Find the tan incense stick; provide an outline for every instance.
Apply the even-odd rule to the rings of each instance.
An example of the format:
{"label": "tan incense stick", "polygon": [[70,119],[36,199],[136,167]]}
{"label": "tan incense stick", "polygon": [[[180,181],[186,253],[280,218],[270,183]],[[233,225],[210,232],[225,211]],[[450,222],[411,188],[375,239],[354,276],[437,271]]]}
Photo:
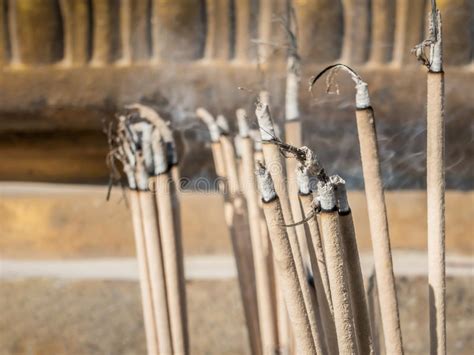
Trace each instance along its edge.
{"label": "tan incense stick", "polygon": [[140,277],[140,283],[142,302],[147,348],[148,355],[153,355],[158,354],[158,345],[156,327],[154,316],[154,312],[151,293],[150,277],[150,273],[148,265],[145,244],[139,198],[139,192],[135,190],[129,189],[129,195],[130,209],[132,214],[132,218],[135,240],[136,251]]}
{"label": "tan incense stick", "polygon": [[296,350],[298,354],[317,354],[307,313],[303,296],[300,285],[292,250],[286,230],[284,226],[285,222],[279,200],[274,187],[271,176],[262,165],[258,171],[259,186],[263,202],[263,208],[268,227],[278,274],[293,330],[296,342]]}
{"label": "tan incense stick", "polygon": [[167,172],[163,172],[156,177],[156,189],[155,196],[158,209],[160,234],[163,253],[164,271],[165,269],[167,298],[169,307],[169,314],[174,353],[185,354],[189,353],[188,344],[188,338],[186,322],[186,310],[183,306],[183,296],[185,295],[184,286],[183,264],[179,229],[173,216],[174,212],[180,206],[176,205],[177,199],[172,196],[173,183],[171,175]]}
{"label": "tan incense stick", "polygon": [[149,265],[152,294],[153,303],[155,308],[155,314],[156,326],[158,335],[159,353],[168,354],[172,352],[172,343],[167,305],[166,283],[163,264],[163,260],[158,225],[156,208],[153,196],[149,191],[139,191],[140,206],[143,213],[145,241]]}
{"label": "tan incense stick", "polygon": [[324,248],[334,310],[334,317],[338,342],[339,354],[357,354],[357,343],[353,324],[353,320],[347,276],[345,272],[345,265],[341,235],[336,204],[336,198],[333,185],[329,182],[318,182],[318,192],[321,209],[320,216],[322,234],[324,238]]}
{"label": "tan incense stick", "polygon": [[[428,265],[430,337],[430,354],[435,355],[441,355],[447,353],[446,338],[446,276],[445,253],[445,158],[444,81],[442,43],[442,21],[440,12],[436,7],[436,1],[432,0],[431,5],[430,28],[430,37],[419,45],[415,47],[414,51],[417,56],[429,69],[427,76],[427,208],[428,250]],[[424,56],[425,47],[429,47],[430,53],[429,59]]]}
{"label": "tan incense stick", "polygon": [[255,271],[260,326],[262,341],[262,349],[264,354],[273,354],[277,352],[276,318],[273,310],[271,290],[271,276],[268,261],[268,247],[265,251],[260,220],[260,213],[259,200],[254,169],[254,156],[253,141],[249,136],[249,132],[245,110],[239,109],[236,113],[238,119],[242,162],[242,172],[243,180],[241,185],[246,189],[245,194],[247,199],[248,215],[252,242]]}
{"label": "tan incense stick", "polygon": [[229,229],[238,272],[239,283],[251,349],[254,354],[261,354],[261,348],[257,301],[253,259],[251,241],[246,210],[245,201],[240,190],[234,149],[231,141],[224,131],[228,129],[227,124],[223,116],[218,117],[219,121],[215,120],[209,112],[201,108],[196,111],[197,116],[205,122],[209,129],[213,143],[213,155],[216,166],[216,172],[219,176],[224,178],[225,219]]}
{"label": "tan incense stick", "polygon": [[312,80],[310,88],[324,73],[329,72],[330,81],[340,69],[348,73],[356,84],[356,117],[364,181],[373,251],[379,297],[386,349],[388,354],[403,354],[403,348],[395,281],[393,266],[386,208],[383,186],[381,175],[374,114],[370,101],[367,84],[351,69],[345,65],[335,64],[325,69]]}
{"label": "tan incense stick", "polygon": [[299,245],[300,244],[294,227],[290,226],[294,223],[290,205],[285,177],[285,169],[281,157],[279,147],[274,143],[275,135],[268,105],[260,103],[257,104],[256,113],[260,129],[262,141],[262,147],[266,165],[273,179],[275,188],[279,197],[282,211],[287,225],[287,232],[291,247],[299,281],[308,315],[314,342],[319,352],[322,352],[323,342],[321,336],[318,332],[317,328],[318,310],[312,299],[304,268],[304,264]]}
{"label": "tan incense stick", "polygon": [[374,350],[373,346],[369,315],[367,306],[366,295],[364,287],[364,281],[360,261],[355,232],[351,210],[348,203],[347,195],[344,180],[338,176],[333,176],[330,181],[335,185],[339,216],[339,220],[343,247],[346,263],[346,270],[348,277],[351,300],[352,311],[354,319],[355,335],[356,333],[359,354],[373,354]]}
{"label": "tan incense stick", "polygon": [[314,205],[314,198],[310,186],[309,175],[306,168],[299,165],[297,172],[299,193],[299,197],[303,214],[307,218],[306,223],[311,241],[308,245],[311,246],[310,251],[314,280],[320,313],[328,350],[330,354],[338,354],[337,336],[334,321],[334,313],[329,282],[323,245],[318,223],[317,216],[315,212],[319,207]]}

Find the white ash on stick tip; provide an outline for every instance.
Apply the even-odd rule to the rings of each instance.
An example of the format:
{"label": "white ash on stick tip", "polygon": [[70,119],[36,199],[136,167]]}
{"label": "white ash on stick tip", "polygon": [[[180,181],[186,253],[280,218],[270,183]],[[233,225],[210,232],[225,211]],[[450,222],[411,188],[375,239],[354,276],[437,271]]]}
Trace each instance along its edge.
{"label": "white ash on stick tip", "polygon": [[220,138],[221,132],[219,127],[214,119],[214,118],[208,111],[203,108],[199,108],[196,110],[196,114],[206,125],[210,133],[212,143],[213,142],[218,142]]}
{"label": "white ash on stick tip", "polygon": [[298,85],[300,80],[299,73],[299,62],[298,58],[294,56],[289,56],[287,63],[286,91],[285,100],[286,98],[285,107],[286,120],[294,120],[299,118],[298,93]]}
{"label": "white ash on stick tip", "polygon": [[275,132],[270,112],[268,105],[261,102],[257,103],[256,111],[255,111],[260,129],[260,132],[262,141],[270,141],[274,140]]}
{"label": "white ash on stick tip", "polygon": [[269,202],[277,197],[276,191],[270,174],[263,163],[259,162],[257,164],[256,173],[259,189],[261,195],[264,202]]}
{"label": "white ash on stick tip", "polygon": [[252,129],[251,131],[250,129],[249,136],[253,139],[254,143],[254,147],[255,151],[259,152],[262,151],[261,137],[258,129]]}
{"label": "white ash on stick tip", "polygon": [[327,82],[328,91],[331,86],[335,84],[335,78],[339,71],[341,70],[349,74],[351,78],[355,83],[356,93],[355,97],[356,105],[356,109],[366,109],[371,107],[370,98],[368,90],[368,86],[356,72],[348,66],[343,64],[335,64],[328,67],[322,71],[316,76],[312,79],[310,83],[309,90],[312,91],[315,84],[325,73],[328,73]]}
{"label": "white ash on stick tip", "polygon": [[310,181],[310,177],[308,173],[308,169],[300,163],[299,163],[297,169],[296,167],[296,172],[297,182],[299,190],[299,193],[303,195],[309,195],[311,192]]}
{"label": "white ash on stick tip", "polygon": [[238,124],[239,132],[240,137],[244,138],[248,138],[250,133],[250,129],[248,123],[247,115],[245,110],[241,108],[240,108],[236,110],[236,115]]}
{"label": "white ash on stick tip", "polygon": [[359,79],[356,83],[356,108],[359,109],[365,109],[370,107],[371,106],[367,83]]}
{"label": "white ash on stick tip", "polygon": [[263,90],[259,92],[259,96],[258,101],[262,103],[263,104],[269,105],[270,103],[270,95],[268,91],[264,90]]}
{"label": "white ash on stick tip", "polygon": [[234,138],[234,143],[236,156],[237,158],[241,158],[242,154],[242,139],[243,139],[240,135],[236,135]]}
{"label": "white ash on stick tip", "polygon": [[230,133],[230,130],[228,122],[224,115],[218,115],[216,121],[215,121],[221,132],[221,134],[226,134],[226,135]]}
{"label": "white ash on stick tip", "polygon": [[324,182],[319,180],[318,185],[318,200],[320,204],[321,210],[323,212],[331,212],[337,210],[337,203],[334,186],[330,181]]}
{"label": "white ash on stick tip", "polygon": [[434,17],[430,15],[430,31],[433,37],[432,42],[430,46],[430,56],[431,62],[429,68],[430,72],[442,72],[443,68],[442,43],[442,25],[441,14],[439,10],[436,10]]}
{"label": "white ash on stick tip", "polygon": [[337,204],[339,213],[344,214],[346,214],[350,212],[350,207],[348,201],[346,186],[346,183],[344,179],[343,179],[338,175],[334,175],[330,177],[330,182],[334,185],[335,189]]}
{"label": "white ash on stick tip", "polygon": [[165,173],[168,169],[168,158],[166,149],[166,145],[159,131],[155,130],[153,133],[152,147],[153,153],[154,171],[154,175],[159,175]]}

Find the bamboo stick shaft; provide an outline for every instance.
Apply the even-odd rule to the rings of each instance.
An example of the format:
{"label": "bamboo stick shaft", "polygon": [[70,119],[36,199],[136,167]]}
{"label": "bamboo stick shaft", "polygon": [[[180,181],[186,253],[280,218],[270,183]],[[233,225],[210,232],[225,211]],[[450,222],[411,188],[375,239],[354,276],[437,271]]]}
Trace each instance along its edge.
{"label": "bamboo stick shaft", "polygon": [[211,146],[212,152],[215,168],[216,173],[218,177],[224,177],[226,176],[224,159],[222,151],[222,147],[220,142],[212,142]]}
{"label": "bamboo stick shaft", "polygon": [[152,193],[145,191],[139,191],[140,205],[143,215],[143,221],[145,240],[150,273],[152,296],[154,307],[157,332],[158,336],[159,354],[169,354],[173,352],[171,337],[169,319],[167,305],[167,301],[166,286],[160,238],[155,202]]}
{"label": "bamboo stick shaft", "polygon": [[363,277],[354,227],[352,214],[350,211],[339,215],[339,220],[341,231],[343,248],[346,262],[350,293],[351,295],[351,303],[354,320],[355,334],[356,334],[359,354],[373,354],[374,350],[372,340],[371,329]]}
{"label": "bamboo stick shaft", "polygon": [[232,144],[228,136],[221,135],[219,142],[223,161],[227,185],[225,195],[225,210],[226,222],[230,230],[233,248],[238,271],[239,283],[252,352],[257,355],[261,353],[260,332],[259,325],[255,274],[255,267],[253,261],[253,255],[245,201],[240,190],[237,167],[235,157],[235,152]]}
{"label": "bamboo stick shaft", "polygon": [[[289,225],[294,223],[291,209],[285,177],[285,169],[281,159],[279,148],[275,144],[263,142],[262,147],[266,164],[274,183],[275,189],[280,201],[282,213],[284,217],[285,224]],[[303,295],[308,317],[310,323],[314,341],[318,352],[322,352],[322,340],[320,335],[317,330],[317,309],[312,299],[304,268],[303,258],[300,250],[299,241],[294,227],[287,227],[286,229],[288,236],[300,285]]]}
{"label": "bamboo stick shaft", "polygon": [[428,247],[428,260],[429,266],[428,271],[429,291],[430,325],[430,353],[439,355],[446,354],[446,307],[445,302],[446,292],[445,259],[445,185],[444,168],[444,76],[444,72],[429,72],[427,76],[427,205]]}
{"label": "bamboo stick shaft", "polygon": [[[301,209],[298,193],[298,186],[296,177],[297,159],[285,159],[286,166],[287,178],[288,192],[292,214],[295,221],[300,221],[304,219]],[[297,120],[293,120],[285,122],[285,141],[290,144],[299,147],[302,145],[301,132],[301,121]],[[310,263],[309,258],[308,245],[306,241],[306,233],[304,224],[300,224],[294,227],[299,241],[300,250],[302,255],[305,266],[308,267]]]}
{"label": "bamboo stick shaft", "polygon": [[386,349],[388,354],[403,354],[403,349],[395,281],[393,269],[385,201],[379,161],[373,110],[369,107],[365,109],[358,109],[356,113],[358,133],[368,210],[371,236],[379,297]]}
{"label": "bamboo stick shaft", "polygon": [[[317,296],[327,344],[328,350],[330,354],[337,354],[338,352],[337,336],[334,321],[334,314],[326,262],[321,236],[318,224],[317,216],[315,216],[306,222],[308,229],[314,254],[313,270],[318,270],[317,277],[315,275],[315,283]],[[308,214],[313,208],[313,198],[312,194],[299,194],[299,196],[304,214]]]}
{"label": "bamboo stick shaft", "polygon": [[349,288],[345,270],[341,236],[337,212],[327,212],[323,211],[320,215],[322,232],[324,239],[324,247],[326,259],[332,299],[334,310],[334,318],[338,342],[339,354],[357,354],[357,344],[352,321],[353,321],[352,311],[350,301]]}
{"label": "bamboo stick shaft", "polygon": [[134,233],[137,258],[140,278],[140,284],[142,304],[147,347],[147,351],[148,355],[158,355],[158,346],[156,326],[154,315],[154,309],[152,301],[150,279],[150,273],[147,258],[147,254],[145,244],[143,227],[138,192],[133,190],[129,190],[129,197]]}
{"label": "bamboo stick shaft", "polygon": [[263,354],[274,354],[277,350],[276,318],[272,306],[271,283],[269,266],[268,261],[268,248],[266,252],[263,243],[263,236],[261,232],[259,201],[254,170],[253,141],[249,138],[242,138],[241,144],[242,148],[242,156],[243,186],[246,190],[248,213],[255,269],[255,274],[257,289],[257,299],[262,340],[262,346]]}
{"label": "bamboo stick shaft", "polygon": [[316,350],[302,292],[300,285],[292,250],[286,230],[284,226],[285,222],[278,197],[271,201],[263,203],[263,208],[268,227],[273,249],[274,256],[281,289],[282,289],[290,320],[293,328],[296,342],[296,350],[297,354],[317,354]]}
{"label": "bamboo stick shaft", "polygon": [[186,318],[185,286],[181,237],[179,233],[179,227],[174,217],[174,213],[179,213],[179,208],[175,194],[171,173],[166,173],[156,176],[156,191],[155,195],[159,218],[159,226],[163,255],[163,262],[165,274],[167,296],[171,334],[174,352],[178,354],[189,354],[189,345]]}

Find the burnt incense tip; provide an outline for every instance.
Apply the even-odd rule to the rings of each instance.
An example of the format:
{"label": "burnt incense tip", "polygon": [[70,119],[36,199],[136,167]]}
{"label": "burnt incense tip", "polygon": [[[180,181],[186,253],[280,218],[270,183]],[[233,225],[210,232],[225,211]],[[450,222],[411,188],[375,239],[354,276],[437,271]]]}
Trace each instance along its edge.
{"label": "burnt incense tip", "polygon": [[288,57],[287,66],[286,91],[285,100],[286,98],[285,106],[285,110],[286,120],[296,120],[299,116],[298,96],[299,74],[299,60],[294,56]]}
{"label": "burnt incense tip", "polygon": [[310,177],[308,173],[308,169],[300,163],[299,163],[297,168],[296,171],[297,182],[300,194],[307,195],[311,193],[310,182]]}
{"label": "burnt incense tip", "polygon": [[435,12],[434,17],[432,17],[430,21],[431,23],[430,25],[433,29],[435,39],[431,46],[431,60],[430,71],[435,72],[441,72],[443,64],[442,59],[442,24],[441,15],[440,11],[436,9]]}
{"label": "burnt incense tip", "polygon": [[255,111],[260,129],[260,132],[262,141],[270,141],[274,140],[275,132],[270,112],[268,105],[261,102],[257,103],[256,111]]}
{"label": "burnt incense tip", "polygon": [[263,90],[259,92],[259,96],[258,101],[262,103],[263,104],[269,105],[270,103],[270,95],[268,91],[264,90]]}
{"label": "burnt incense tip", "polygon": [[144,165],[143,160],[144,160],[143,156],[139,152],[136,157],[137,163],[135,171],[136,181],[136,185],[137,189],[141,191],[145,191],[148,190],[148,183],[149,175],[144,167]]}
{"label": "burnt incense tip", "polygon": [[234,143],[236,156],[237,158],[241,158],[242,154],[242,139],[243,139],[240,135],[236,135],[234,138]]}
{"label": "burnt incense tip", "polygon": [[334,175],[330,177],[330,182],[334,185],[338,209],[339,213],[343,213],[342,214],[350,212],[350,209],[347,196],[346,183],[344,179],[343,179],[338,175]]}
{"label": "burnt incense tip", "polygon": [[238,124],[239,132],[240,137],[245,138],[249,137],[250,130],[249,128],[246,111],[244,109],[240,108],[236,110],[236,115]]}
{"label": "burnt incense tip", "polygon": [[356,108],[359,109],[365,109],[370,107],[371,106],[367,83],[359,79],[359,80],[356,81]]}
{"label": "burnt incense tip", "polygon": [[256,173],[259,189],[261,195],[264,202],[269,202],[276,198],[276,191],[270,174],[263,163],[259,161],[257,162]]}
{"label": "burnt incense tip", "polygon": [[218,142],[221,134],[220,129],[213,117],[206,109],[202,108],[198,108],[196,111],[196,115],[206,124],[210,133],[212,143],[213,142]]}
{"label": "burnt incense tip", "polygon": [[152,142],[153,161],[154,165],[154,175],[159,175],[165,173],[168,169],[168,159],[166,145],[164,141],[160,132],[156,128],[153,133]]}
{"label": "burnt incense tip", "polygon": [[215,121],[222,134],[229,134],[230,132],[230,130],[228,122],[224,115],[218,115]]}
{"label": "burnt incense tip", "polygon": [[261,138],[259,130],[255,129],[253,129],[249,131],[249,135],[252,139],[254,143],[254,147],[255,151],[260,152],[262,149]]}
{"label": "burnt incense tip", "polygon": [[318,200],[320,204],[321,211],[326,212],[335,211],[337,207],[337,203],[334,186],[330,181],[325,182],[319,181],[317,186],[318,190]]}

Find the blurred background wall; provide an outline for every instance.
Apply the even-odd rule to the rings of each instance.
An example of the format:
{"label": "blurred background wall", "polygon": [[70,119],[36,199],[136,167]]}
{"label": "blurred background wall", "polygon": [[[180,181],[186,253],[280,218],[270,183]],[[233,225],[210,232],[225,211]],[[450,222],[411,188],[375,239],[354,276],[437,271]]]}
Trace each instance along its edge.
{"label": "blurred background wall", "polygon": [[[243,106],[252,111],[257,91],[265,87],[271,91],[276,120],[281,122],[283,113],[284,78],[287,41],[281,21],[286,15],[285,0],[173,0],[63,0],[0,0],[0,180],[105,183],[109,172],[103,162],[108,149],[102,131],[104,120],[125,104],[137,101],[152,103],[179,128],[184,139],[183,175],[193,179],[213,176],[206,129],[198,123],[193,113],[198,105],[207,107],[214,113],[224,113],[232,123],[236,107]],[[425,70],[410,53],[410,49],[425,38],[429,0],[354,0],[348,1],[294,0],[298,23],[298,36],[303,69],[300,97],[305,128],[305,143],[315,148],[331,172],[344,167],[350,186],[362,188],[361,173],[357,150],[352,148],[356,142],[351,81],[343,79],[339,96],[325,94],[322,82],[312,97],[308,92],[307,81],[329,63],[340,62],[353,66],[368,82],[377,116],[386,186],[390,188],[422,188],[424,184]],[[447,78],[447,183],[451,189],[472,189],[472,118],[474,114],[474,66],[473,62],[474,34],[473,3],[469,0],[438,0],[444,19],[444,43]],[[258,69],[258,58],[266,59],[266,65]]]}
{"label": "blurred background wall", "polygon": [[[235,131],[234,109],[242,106],[252,112],[259,89],[268,88],[276,122],[283,124],[287,38],[280,22],[286,15],[286,2],[280,0],[0,0],[0,280],[0,354],[144,354],[144,339],[134,263],[134,247],[129,215],[119,188],[114,191],[111,202],[105,201],[109,171],[104,161],[108,150],[103,123],[125,104],[138,101],[156,106],[179,132],[182,176],[189,178],[188,190],[215,177],[207,130],[194,115],[195,107],[205,106],[214,114],[225,113]],[[329,172],[340,172],[353,190],[349,196],[356,216],[360,247],[367,254],[366,273],[370,273],[370,244],[354,114],[352,81],[341,77],[339,95],[327,95],[322,81],[311,96],[306,82],[326,66],[339,61],[354,67],[368,83],[377,123],[387,200],[401,306],[402,328],[409,355],[427,353],[426,231],[425,194],[425,117],[426,71],[410,53],[410,49],[426,37],[429,0],[293,0],[298,24],[299,47],[303,65],[300,95],[305,144],[315,149]],[[474,196],[474,5],[472,0],[437,0],[443,16],[446,83],[446,145],[448,281],[448,342],[453,354],[468,354],[474,346],[472,271]],[[238,354],[248,352],[229,239],[224,223],[222,200],[220,195],[189,192],[182,195],[184,246],[188,262],[188,286],[192,345],[195,354]]]}

